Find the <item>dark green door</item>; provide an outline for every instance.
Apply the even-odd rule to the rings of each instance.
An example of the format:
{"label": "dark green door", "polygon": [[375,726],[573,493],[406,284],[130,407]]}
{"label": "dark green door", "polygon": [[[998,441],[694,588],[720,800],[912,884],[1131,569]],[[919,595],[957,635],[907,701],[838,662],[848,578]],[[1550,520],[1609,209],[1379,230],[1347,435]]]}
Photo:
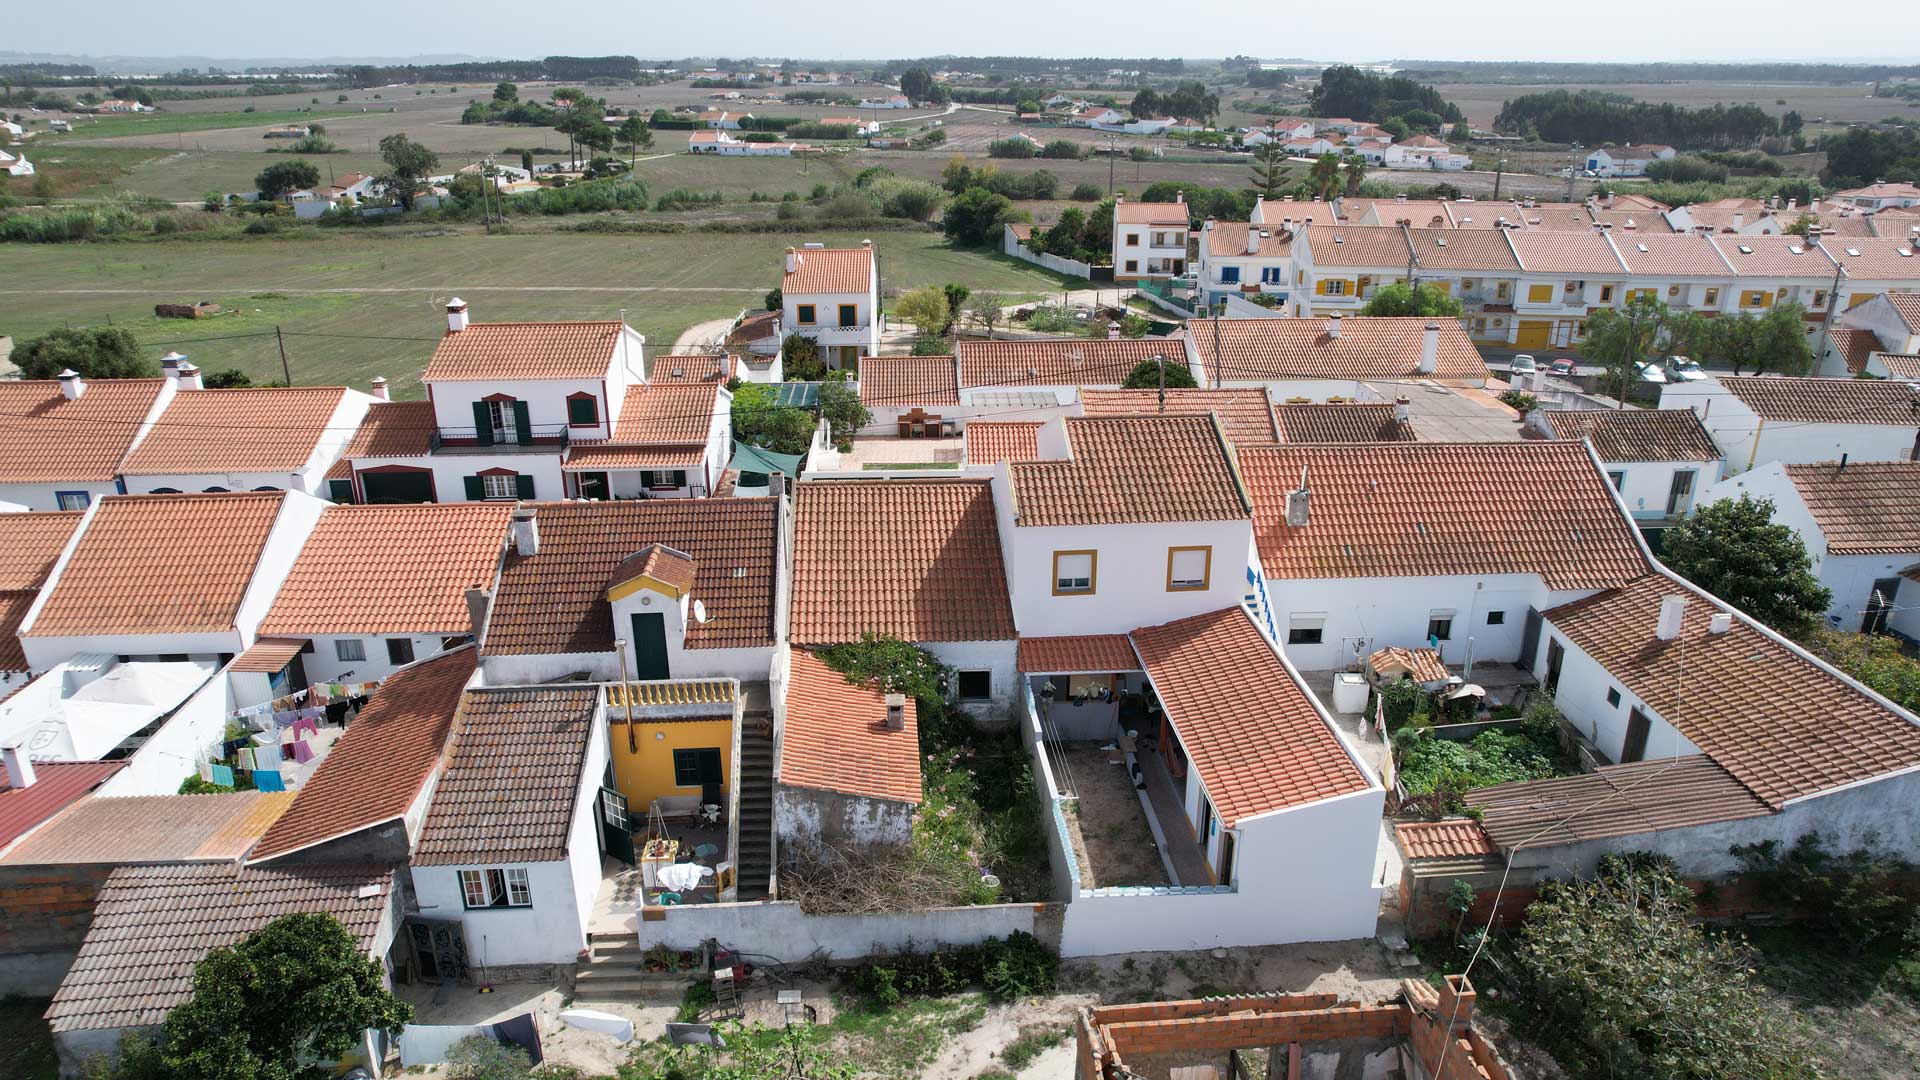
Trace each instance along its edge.
{"label": "dark green door", "polygon": [[670,678],[664,614],[655,612],[635,612],[632,617],[634,646],[636,661],[635,678],[641,680],[662,680]]}
{"label": "dark green door", "polygon": [[628,803],[624,796],[612,789],[603,787],[600,792],[605,841],[605,853],[631,866],[635,861],[635,853],[628,812]]}

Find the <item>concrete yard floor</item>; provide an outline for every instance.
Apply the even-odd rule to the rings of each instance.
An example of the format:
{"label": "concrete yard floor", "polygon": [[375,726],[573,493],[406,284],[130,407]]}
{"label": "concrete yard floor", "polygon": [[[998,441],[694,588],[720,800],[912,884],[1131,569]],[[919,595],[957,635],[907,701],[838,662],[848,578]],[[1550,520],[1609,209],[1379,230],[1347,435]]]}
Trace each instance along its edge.
{"label": "concrete yard floor", "polygon": [[1079,797],[1067,805],[1068,831],[1080,869],[1080,885],[1084,888],[1166,885],[1171,883],[1134,786],[1118,751],[1104,751],[1095,746],[1078,746],[1060,751]]}

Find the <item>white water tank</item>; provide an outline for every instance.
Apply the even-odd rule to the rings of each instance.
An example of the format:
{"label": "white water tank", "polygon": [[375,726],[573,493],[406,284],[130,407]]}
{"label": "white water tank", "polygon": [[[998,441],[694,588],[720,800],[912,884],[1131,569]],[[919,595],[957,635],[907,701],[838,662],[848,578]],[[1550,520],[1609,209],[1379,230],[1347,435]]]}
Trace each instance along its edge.
{"label": "white water tank", "polygon": [[1368,687],[1364,674],[1352,672],[1340,672],[1335,674],[1332,691],[1332,707],[1335,712],[1356,714],[1364,712],[1368,697]]}

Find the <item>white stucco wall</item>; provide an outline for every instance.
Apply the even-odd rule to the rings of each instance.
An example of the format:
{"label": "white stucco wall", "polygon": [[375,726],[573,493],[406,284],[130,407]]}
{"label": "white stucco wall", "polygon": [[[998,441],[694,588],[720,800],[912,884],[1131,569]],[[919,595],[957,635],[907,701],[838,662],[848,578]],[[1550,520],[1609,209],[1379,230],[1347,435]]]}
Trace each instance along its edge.
{"label": "white stucco wall", "polygon": [[991,937],[1004,938],[1018,930],[1045,938],[1042,917],[1048,904],[1005,904],[864,915],[808,916],[791,900],[759,903],[703,904],[668,907],[663,920],[639,922],[639,943],[642,949],[661,942],[678,949],[697,949],[707,938],[717,939],[741,951],[778,956],[805,956],[820,950],[831,959],[853,959],[910,947],[923,951],[936,946],[979,943]]}
{"label": "white stucco wall", "polygon": [[193,695],[128,759],[128,763],[97,790],[99,796],[171,795],[178,793],[181,782],[196,771],[199,763],[224,737],[228,716],[236,706],[226,674],[217,673]]}
{"label": "white stucco wall", "polygon": [[1828,424],[1769,422],[1761,419],[1713,379],[1668,386],[1662,392],[1661,407],[1692,407],[1726,457],[1725,475],[1731,477],[1772,462],[1803,464],[1836,461],[1844,455],[1853,461],[1904,461],[1912,458],[1920,425]]}
{"label": "white stucco wall", "polygon": [[299,491],[290,491],[281,498],[281,506],[262,548],[254,572],[236,612],[234,623],[240,634],[243,648],[253,643],[257,631],[321,515],[332,504]]}
{"label": "white stucco wall", "polygon": [[914,806],[908,803],[781,784],[776,784],[774,792],[774,823],[781,845],[815,843],[870,845],[904,845],[911,837]]}
{"label": "white stucco wall", "polygon": [[184,493],[204,492],[218,488],[226,491],[243,492],[261,490],[309,490],[298,472],[209,472],[205,473],[127,475],[123,478],[130,494],[142,494],[165,490]]}
{"label": "white stucco wall", "polygon": [[[584,671],[592,681],[617,681],[620,676],[619,659],[611,650],[603,653],[495,654],[483,653],[481,684],[497,686],[542,683]],[[678,660],[670,658],[671,674],[675,679],[714,677],[756,681],[765,680],[772,659],[773,645],[764,647],[731,649],[693,649],[680,652]],[[628,678],[632,677],[634,661],[630,652],[627,662]]]}
{"label": "white stucco wall", "polygon": [[[1409,578],[1267,579],[1268,594],[1278,634],[1289,659],[1302,670],[1342,669],[1373,651],[1387,646],[1418,647],[1426,645],[1428,624],[1436,611],[1453,610],[1452,638],[1440,644],[1443,662],[1458,665],[1466,661],[1471,637],[1474,662],[1508,662],[1518,659],[1528,606],[1546,607],[1555,601],[1538,576],[1530,574]],[[1286,644],[1289,627],[1318,617],[1322,619],[1322,644]],[[1491,612],[1505,613],[1501,624],[1488,624]]]}
{"label": "white stucco wall", "polygon": [[[459,920],[464,923],[470,962],[475,965],[573,964],[586,939],[574,903],[574,880],[569,860],[531,863],[490,862],[456,866],[416,866],[412,868],[416,896],[423,913],[430,917]],[[502,867],[527,869],[532,906],[466,910],[463,906],[458,870]]]}
{"label": "white stucco wall", "polygon": [[[557,500],[565,497],[560,468],[561,458],[560,447],[553,447],[550,452],[504,450],[496,453],[480,452],[449,452],[413,458],[361,458],[354,461],[356,471],[394,465],[431,470],[433,477],[435,502],[468,502],[464,479],[489,470],[502,469],[534,477],[534,498],[540,500]],[[365,486],[362,478],[357,497],[364,498]]]}
{"label": "white stucco wall", "polygon": [[[1571,724],[1590,739],[1611,761],[1619,762],[1624,746],[1631,712],[1637,706],[1649,720],[1649,732],[1643,760],[1689,755],[1702,751],[1622,683],[1618,682],[1600,663],[1555,628],[1550,620],[1543,623],[1539,647],[1529,666],[1545,687],[1549,641],[1557,641],[1565,650],[1558,687],[1553,701]],[[1607,691],[1616,689],[1621,697],[1618,706],[1607,703]],[[1690,597],[1690,604],[1705,603],[1699,597]]]}
{"label": "white stucco wall", "polygon": [[925,642],[917,643],[942,663],[958,671],[985,670],[991,672],[991,694],[988,700],[959,702],[960,706],[970,712],[1002,715],[1018,691],[1017,660],[1017,640],[998,642]]}
{"label": "white stucco wall", "polygon": [[58,494],[65,492],[87,492],[90,506],[104,496],[120,493],[114,481],[101,482],[42,484],[0,484],[0,501],[15,503],[35,511],[59,510]]}
{"label": "white stucco wall", "polygon": [[1691,497],[1679,508],[1682,516],[1699,503],[1705,490],[1719,481],[1722,466],[1720,461],[1705,462],[1603,462],[1603,468],[1608,474],[1619,473],[1624,474],[1618,490],[1630,513],[1637,520],[1665,519],[1674,477],[1678,472],[1692,472],[1694,476]]}
{"label": "white stucco wall", "polygon": [[[1020,527],[1006,511],[1005,476],[996,475],[994,486],[1003,550],[1010,554],[1006,571],[1016,624],[1024,636],[1045,636],[1118,632],[1236,606],[1245,592],[1247,559],[1252,533],[1250,521],[1050,527]],[[1054,552],[1092,550],[1098,552],[1093,593],[1054,596]],[[1174,591],[1167,589],[1169,549],[1208,545],[1212,549],[1208,585],[1205,589]]]}
{"label": "white stucco wall", "polygon": [[[334,681],[355,682],[387,678],[402,665],[389,661],[387,646],[388,639],[405,638],[413,643],[414,662],[427,660],[443,651],[442,642],[451,635],[431,634],[388,634],[384,635],[318,635],[310,638],[314,645],[313,651],[302,655],[303,668],[311,682]],[[336,642],[345,639],[361,641],[366,658],[361,661],[343,661],[337,658]]]}

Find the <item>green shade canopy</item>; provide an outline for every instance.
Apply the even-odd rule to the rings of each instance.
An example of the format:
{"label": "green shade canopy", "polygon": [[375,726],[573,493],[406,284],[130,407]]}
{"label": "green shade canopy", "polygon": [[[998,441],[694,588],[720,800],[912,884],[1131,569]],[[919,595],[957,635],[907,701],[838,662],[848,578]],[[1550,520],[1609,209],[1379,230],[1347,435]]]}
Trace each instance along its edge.
{"label": "green shade canopy", "polygon": [[797,478],[802,455],[786,455],[735,440],[728,468],[744,473],[779,474],[791,478]]}

